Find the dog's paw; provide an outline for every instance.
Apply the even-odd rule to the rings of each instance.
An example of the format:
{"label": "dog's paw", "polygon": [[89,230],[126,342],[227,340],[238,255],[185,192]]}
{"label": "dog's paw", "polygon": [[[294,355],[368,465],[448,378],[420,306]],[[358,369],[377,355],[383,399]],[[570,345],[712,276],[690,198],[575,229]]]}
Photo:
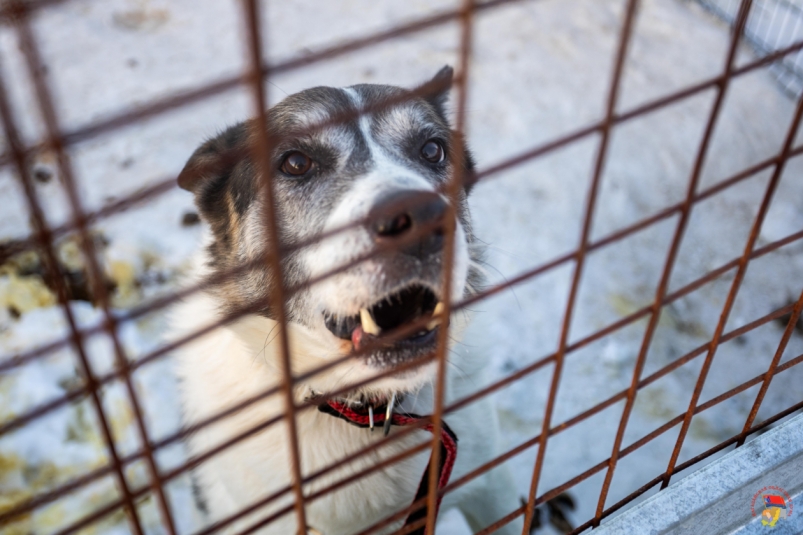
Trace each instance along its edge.
{"label": "dog's paw", "polygon": [[[546,514],[547,522],[562,533],[569,533],[574,529],[566,514],[576,508],[574,499],[567,493],[562,493],[541,506],[536,507],[529,528],[529,533],[534,534],[544,526],[541,520],[543,510]],[[528,502],[525,498],[521,498],[522,506]]]}
{"label": "dog's paw", "polygon": [[563,533],[568,533],[573,531],[573,527],[567,518],[568,511],[573,511],[576,507],[574,500],[568,493],[562,493],[546,503],[549,516],[549,522],[557,529]]}

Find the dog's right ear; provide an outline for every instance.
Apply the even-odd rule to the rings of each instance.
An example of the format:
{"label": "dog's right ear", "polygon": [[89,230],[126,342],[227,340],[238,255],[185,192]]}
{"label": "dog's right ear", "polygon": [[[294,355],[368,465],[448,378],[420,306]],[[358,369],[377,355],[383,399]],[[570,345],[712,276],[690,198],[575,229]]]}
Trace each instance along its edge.
{"label": "dog's right ear", "polygon": [[177,180],[178,184],[181,188],[191,192],[197,194],[202,185],[212,180],[228,175],[237,163],[245,157],[248,146],[247,141],[247,130],[245,124],[241,123],[228,129],[219,135],[206,141],[197,148],[189,159],[180,173]]}

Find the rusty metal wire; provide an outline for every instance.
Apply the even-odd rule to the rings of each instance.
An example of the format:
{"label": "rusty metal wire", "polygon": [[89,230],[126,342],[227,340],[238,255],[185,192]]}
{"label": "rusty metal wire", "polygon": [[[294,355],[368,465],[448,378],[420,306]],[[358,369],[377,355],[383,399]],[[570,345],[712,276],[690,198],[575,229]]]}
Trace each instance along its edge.
{"label": "rusty metal wire", "polygon": [[638,4],[638,0],[628,0],[615,60],[607,101],[604,121],[600,133],[601,137],[589,192],[583,218],[583,224],[580,242],[575,259],[575,266],[570,290],[563,318],[559,343],[542,425],[541,438],[537,452],[525,514],[525,526],[531,526],[534,513],[538,486],[547,446],[548,434],[551,424],[569,338],[569,332],[586,257],[588,251],[592,225],[599,187],[604,167],[627,51],[632,32],[635,15]]}
{"label": "rusty metal wire", "polygon": [[307,529],[302,486],[301,464],[294,407],[293,390],[294,383],[287,330],[286,300],[279,248],[280,243],[274,191],[273,175],[269,156],[272,142],[269,137],[267,128],[268,122],[266,107],[267,103],[262,65],[262,40],[259,19],[259,5],[257,0],[249,0],[245,2],[244,11],[248,32],[248,46],[251,63],[250,79],[253,92],[257,124],[265,126],[257,129],[257,140],[252,148],[260,175],[264,177],[266,184],[263,188],[266,210],[265,217],[265,226],[268,230],[268,241],[270,248],[267,261],[274,283],[270,297],[280,328],[278,332],[283,379],[282,388],[285,399],[285,410],[290,448],[290,459],[297,518],[297,535],[306,535]]}
{"label": "rusty metal wire", "polygon": [[[448,327],[440,329],[436,353],[325,395],[330,399],[382,377],[429,362],[437,364],[433,415],[359,451],[359,455],[378,451],[428,423],[439,431],[443,416],[554,364],[541,433],[494,458],[438,491],[436,471],[430,471],[428,496],[361,532],[366,535],[391,526],[411,512],[426,506],[427,517],[394,533],[406,533],[423,526],[435,533],[435,500],[529,449],[537,447],[527,504],[510,504],[512,512],[478,533],[490,533],[524,515],[526,532],[536,507],[598,473],[606,471],[595,514],[572,532],[578,534],[592,527],[659,484],[665,489],[672,476],[733,445],[740,447],[749,436],[803,407],[803,401],[756,424],[757,415],[773,377],[803,363],[803,354],[779,364],[803,308],[803,292],[796,302],[730,331],[724,329],[750,261],[803,239],[803,230],[756,249],[756,240],[787,161],[803,153],[793,142],[803,116],[803,99],[799,103],[779,153],[700,192],[698,186],[711,138],[731,80],[803,50],[803,40],[737,68],[733,61],[750,12],[751,0],[741,0],[722,74],[623,112],[617,110],[618,95],[639,2],[626,0],[603,119],[467,176],[456,172],[442,192],[451,200],[452,212],[462,183],[489,180],[507,170],[595,135],[600,138],[587,198],[578,248],[515,277],[457,302],[450,299],[453,240],[447,238],[444,254],[444,316],[571,262],[574,268],[557,351],[447,406],[444,397]],[[458,20],[461,30],[459,64],[455,84],[459,92],[456,133],[464,132],[474,14],[520,0],[463,1],[459,8],[273,64],[264,62],[258,0],[243,0],[249,60],[249,72],[193,88],[69,131],[61,129],[30,22],[33,13],[70,0],[13,0],[0,7],[0,22],[15,28],[34,86],[36,103],[45,120],[46,139],[24,147],[7,97],[6,82],[0,78],[0,116],[9,148],[0,157],[0,166],[14,166],[34,224],[34,234],[8,247],[12,254],[31,249],[42,251],[70,332],[68,337],[0,361],[0,372],[11,371],[64,347],[74,348],[85,379],[85,385],[0,425],[0,437],[64,406],[89,397],[97,414],[110,462],[0,513],[0,526],[111,474],[115,479],[121,497],[60,529],[59,534],[75,533],[114,512],[124,510],[133,533],[143,534],[136,501],[150,494],[155,497],[166,532],[177,533],[164,485],[214,456],[281,421],[287,422],[291,462],[292,483],[194,535],[207,535],[253,515],[285,495],[292,495],[293,503],[253,522],[239,533],[251,533],[285,515],[295,512],[299,534],[306,534],[305,505],[326,494],[429,448],[435,464],[440,453],[438,438],[387,458],[315,492],[306,493],[303,487],[355,458],[343,459],[308,475],[302,470],[295,420],[300,411],[313,410],[318,402],[295,403],[292,385],[374,349],[369,345],[341,359],[296,376],[292,371],[284,303],[295,293],[387,250],[380,246],[364,256],[298,286],[274,285],[271,303],[276,305],[284,382],[222,412],[156,441],[150,439],[134,384],[134,372],[190,341],[254,311],[246,307],[133,361],[128,358],[119,337],[119,325],[165,308],[181,298],[221,285],[254,265],[243,265],[119,314],[111,310],[100,262],[88,229],[99,221],[164,194],[175,186],[171,176],[95,212],[85,212],[78,196],[68,150],[69,146],[243,86],[252,92],[258,124],[267,123],[265,85],[271,75],[300,68],[408,34]],[[592,221],[612,130],[618,125],[711,89],[717,92],[693,166],[685,200],[600,239],[591,240]],[[653,303],[570,344],[569,331],[587,255],[674,216],[679,216]],[[773,169],[742,255],[669,294],[669,281],[693,206],[769,169]],[[564,362],[572,353],[644,318],[649,318],[629,387],[568,420],[553,425],[552,417]],[[646,377],[641,376],[662,308],[733,271],[730,290],[712,339]],[[549,439],[623,400],[624,406],[610,457],[561,485],[539,494],[539,483]],[[786,315],[790,317],[767,371],[699,405],[699,399],[718,347],[725,343]],[[624,448],[625,431],[638,391],[702,355],[706,354],[687,410]],[[287,410],[281,415],[264,421],[168,471],[158,470],[155,453],[270,396],[282,396]],[[759,389],[741,433],[682,463],[677,460],[693,417],[759,384]],[[75,231],[87,262],[87,275],[104,316],[101,324],[79,329],[68,303],[67,290],[58,270],[54,240]],[[608,508],[606,502],[618,461],[679,425],[680,430],[666,471]],[[73,220],[57,227],[49,227],[33,186],[27,161],[41,151],[55,152]],[[122,458],[116,449],[100,394],[101,387],[119,379],[123,381],[135,418],[142,448]],[[259,140],[249,150],[264,171],[268,212],[264,217],[270,243],[279,244],[268,153],[272,142],[265,129],[259,129]],[[88,338],[103,333],[110,336],[117,369],[100,376],[94,371],[84,348]],[[281,257],[364,223],[359,221],[298,244],[277,246],[257,262],[269,265],[275,280],[282,281]],[[312,132],[443,88],[425,84],[408,94],[310,126]],[[133,489],[123,474],[127,466],[144,459],[148,468],[149,485]],[[388,333],[390,339],[402,339],[421,327],[423,320]],[[454,215],[446,220],[446,237],[454,235]],[[404,239],[412,241],[433,228],[423,228]]]}
{"label": "rusty metal wire", "polygon": [[[452,290],[457,214],[456,208],[458,204],[464,171],[462,165],[458,165],[454,174],[447,182],[446,191],[449,206],[444,227],[445,246],[443,252],[442,272],[444,304],[442,313],[445,318],[451,317],[452,309]],[[462,137],[465,130],[465,124],[469,69],[471,54],[474,7],[474,0],[463,0],[460,15],[461,32],[459,64],[458,97],[455,130],[457,136]],[[433,467],[440,465],[442,417],[444,407],[447,354],[449,341],[449,321],[444,321],[439,330],[435,355],[437,370],[435,385],[433,425],[430,462]],[[427,512],[425,521],[426,533],[435,533],[435,528],[438,493],[439,470],[429,469]],[[458,143],[455,161],[462,162],[465,157],[463,145]]]}

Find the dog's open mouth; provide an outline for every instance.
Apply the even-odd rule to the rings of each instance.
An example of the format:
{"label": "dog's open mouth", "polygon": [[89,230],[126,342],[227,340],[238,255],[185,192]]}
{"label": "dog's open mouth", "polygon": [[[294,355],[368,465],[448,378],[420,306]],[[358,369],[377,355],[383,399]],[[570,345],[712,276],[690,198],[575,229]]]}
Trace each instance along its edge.
{"label": "dog's open mouth", "polygon": [[[325,322],[328,329],[336,336],[342,339],[351,340],[356,350],[368,342],[375,342],[386,348],[411,348],[428,346],[434,343],[440,318],[436,317],[442,311],[442,305],[433,291],[421,285],[415,284],[404,288],[360,310],[359,314],[348,317],[327,315]],[[405,337],[398,340],[396,335],[383,341],[384,334],[398,333],[399,329],[409,328],[414,322],[418,326],[410,333],[401,334]]]}

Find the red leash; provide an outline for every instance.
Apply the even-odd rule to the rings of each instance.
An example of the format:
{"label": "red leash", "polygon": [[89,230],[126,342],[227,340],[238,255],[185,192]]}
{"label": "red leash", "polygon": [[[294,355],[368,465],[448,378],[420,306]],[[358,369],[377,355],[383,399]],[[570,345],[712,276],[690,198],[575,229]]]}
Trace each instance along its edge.
{"label": "red leash", "polygon": [[[438,469],[439,471],[438,490],[443,489],[448,483],[457,455],[457,438],[455,434],[444,421],[441,421],[441,449]],[[366,407],[365,412],[356,410],[344,403],[337,401],[328,401],[318,406],[320,411],[342,419],[357,427],[366,428],[370,427],[370,419]],[[400,426],[414,425],[425,418],[415,414],[403,414],[392,413],[390,424]],[[431,458],[425,470],[414,498],[413,503],[427,496],[432,459]],[[427,516],[427,506],[424,505],[410,513],[405,521],[404,526],[410,525]],[[375,424],[383,424],[385,420],[385,412],[384,407],[377,407],[373,419]],[[426,527],[422,526],[411,532],[411,535],[426,535]],[[432,422],[420,427],[429,432],[433,432]],[[435,515],[440,507],[441,497],[437,497]]]}

